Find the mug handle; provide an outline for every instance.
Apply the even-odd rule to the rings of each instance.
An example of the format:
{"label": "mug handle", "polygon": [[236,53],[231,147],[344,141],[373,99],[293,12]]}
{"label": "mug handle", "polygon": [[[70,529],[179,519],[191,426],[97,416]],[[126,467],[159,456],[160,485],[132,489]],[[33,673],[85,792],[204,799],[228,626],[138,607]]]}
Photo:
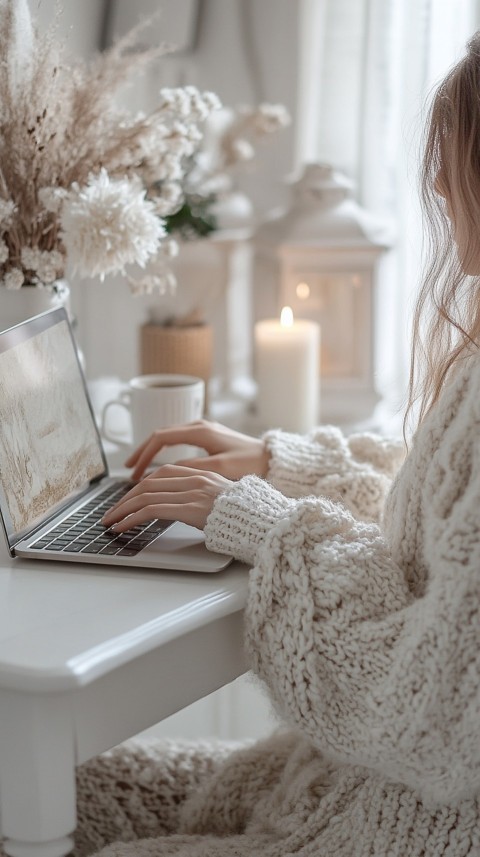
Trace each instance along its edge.
{"label": "mug handle", "polygon": [[126,391],[122,394],[125,398],[112,400],[106,403],[102,409],[101,418],[101,426],[100,430],[103,438],[121,447],[127,448],[131,448],[131,442],[123,440],[117,436],[110,434],[107,428],[107,413],[109,408],[113,406],[119,406],[125,408],[130,413],[128,397],[128,392]]}

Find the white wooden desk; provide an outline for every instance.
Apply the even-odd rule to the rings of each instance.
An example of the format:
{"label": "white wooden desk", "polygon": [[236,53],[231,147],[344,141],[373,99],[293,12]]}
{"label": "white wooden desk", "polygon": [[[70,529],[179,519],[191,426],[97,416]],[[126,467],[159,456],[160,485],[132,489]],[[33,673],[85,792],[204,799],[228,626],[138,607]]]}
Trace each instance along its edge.
{"label": "white wooden desk", "polygon": [[4,558],[0,560],[0,812],[6,852],[14,857],[61,857],[72,848],[71,834],[75,828],[75,767],[236,678],[245,671],[242,650],[242,621],[247,589],[248,568],[236,562],[219,575],[123,570],[57,562],[38,562]]}

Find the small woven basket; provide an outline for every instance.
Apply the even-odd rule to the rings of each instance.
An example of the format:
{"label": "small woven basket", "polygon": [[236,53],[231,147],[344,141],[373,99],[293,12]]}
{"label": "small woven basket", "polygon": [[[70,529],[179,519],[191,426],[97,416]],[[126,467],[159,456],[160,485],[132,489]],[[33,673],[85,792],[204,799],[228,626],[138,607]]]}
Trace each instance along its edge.
{"label": "small woven basket", "polygon": [[211,377],[213,353],[213,336],[212,327],[207,324],[201,324],[189,326],[168,326],[146,323],[140,328],[140,358],[142,374],[168,373],[192,375],[204,379],[206,395],[205,400],[206,410],[208,403],[208,382]]}

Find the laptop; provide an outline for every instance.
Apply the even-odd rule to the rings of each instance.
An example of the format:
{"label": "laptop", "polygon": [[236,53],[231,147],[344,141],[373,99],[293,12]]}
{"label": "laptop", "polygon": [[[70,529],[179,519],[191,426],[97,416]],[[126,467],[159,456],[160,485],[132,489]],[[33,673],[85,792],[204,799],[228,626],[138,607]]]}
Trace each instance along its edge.
{"label": "laptop", "polygon": [[202,531],[179,522],[152,521],[117,535],[100,524],[104,512],[132,487],[132,482],[109,475],[107,462],[66,311],[61,308],[39,315],[0,333],[0,516],[11,556],[39,559],[197,572],[218,572],[231,563],[231,557],[207,551]]}

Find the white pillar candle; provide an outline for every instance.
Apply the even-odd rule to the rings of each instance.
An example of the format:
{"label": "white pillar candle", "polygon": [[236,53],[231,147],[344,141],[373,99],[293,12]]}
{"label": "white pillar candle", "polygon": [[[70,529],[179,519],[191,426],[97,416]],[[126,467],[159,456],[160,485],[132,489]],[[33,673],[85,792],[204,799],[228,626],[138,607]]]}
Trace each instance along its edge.
{"label": "white pillar candle", "polygon": [[283,308],[280,320],[270,319],[257,322],[255,326],[255,373],[257,384],[257,412],[260,425],[265,428],[275,427],[294,432],[304,433],[313,428],[319,421],[320,326],[316,322],[305,320],[293,320],[292,310],[288,307]]}

